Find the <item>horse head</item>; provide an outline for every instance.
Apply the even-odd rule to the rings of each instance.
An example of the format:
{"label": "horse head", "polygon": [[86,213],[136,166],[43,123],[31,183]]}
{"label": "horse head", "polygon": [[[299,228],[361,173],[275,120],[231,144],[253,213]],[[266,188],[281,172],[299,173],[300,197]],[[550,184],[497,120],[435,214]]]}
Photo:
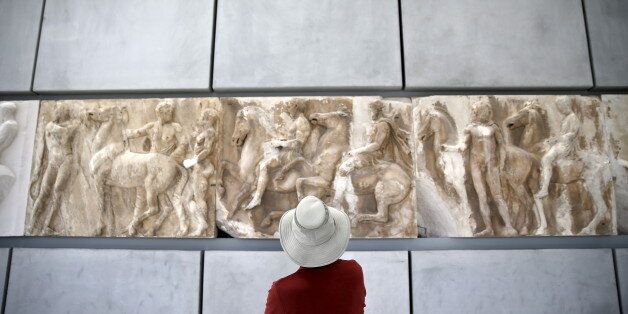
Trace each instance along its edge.
{"label": "horse head", "polygon": [[513,130],[518,128],[527,126],[536,122],[534,119],[538,117],[542,113],[542,109],[536,100],[524,102],[524,107],[515,113],[504,120],[504,124],[508,129]]}
{"label": "horse head", "polygon": [[125,105],[121,107],[114,106],[105,108],[99,107],[92,110],[88,110],[86,114],[88,119],[95,122],[100,123],[104,123],[108,122],[126,124],[129,119],[129,115],[128,110]]}
{"label": "horse head", "polygon": [[249,135],[260,135],[266,138],[275,136],[274,128],[266,112],[261,108],[257,106],[247,106],[237,112],[234,130],[232,136],[232,142],[239,147],[243,146]]}

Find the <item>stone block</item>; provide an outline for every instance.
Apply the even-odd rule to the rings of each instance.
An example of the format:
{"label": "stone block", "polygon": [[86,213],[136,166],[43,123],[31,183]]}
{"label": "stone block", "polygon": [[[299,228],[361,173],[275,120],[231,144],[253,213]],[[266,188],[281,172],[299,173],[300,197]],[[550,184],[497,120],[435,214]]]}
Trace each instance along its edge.
{"label": "stone block", "polygon": [[37,118],[39,107],[39,101],[16,101],[12,102],[0,102],[0,232],[0,236],[22,236],[24,232],[24,225],[30,180],[30,175]]}
{"label": "stone block", "polygon": [[583,89],[593,86],[581,0],[558,0],[554,1],[534,0],[529,1],[507,0],[476,1],[472,0],[402,0],[402,14],[406,89],[511,89],[550,88]]}
{"label": "stone block", "polygon": [[155,99],[74,100],[43,101],[39,115],[31,177],[33,184],[29,197],[26,235],[93,236],[215,237],[215,186],[216,166],[220,159],[221,136],[220,131],[222,108],[217,98],[195,98]]}
{"label": "stone block", "polygon": [[413,305],[415,313],[620,313],[615,282],[612,255],[610,250],[527,250],[487,251],[434,251],[412,252],[412,263]]}
{"label": "stone block", "polygon": [[200,252],[168,251],[83,250],[79,249],[14,249],[7,299],[6,313],[51,313],[197,313],[199,306]]}
{"label": "stone block", "polygon": [[[208,251],[205,253],[203,313],[263,313],[268,292],[273,282],[296,271],[299,267],[291,261],[284,252],[269,252]],[[409,309],[409,284],[407,252],[345,252],[341,259],[354,259],[362,266],[365,280],[365,285],[367,292],[365,313],[407,313]],[[238,291],[238,294],[225,294],[224,291]]]}
{"label": "stone block", "polygon": [[601,118],[605,119],[607,127],[607,132],[610,136],[609,145],[612,151],[612,156],[611,165],[613,173],[615,190],[615,197],[617,209],[617,224],[619,234],[628,234],[628,135],[628,95],[602,95],[602,101],[606,104],[608,111],[606,115]]}
{"label": "stone block", "polygon": [[42,11],[43,0],[0,0],[0,93],[30,93],[36,54]]}
{"label": "stone block", "polygon": [[213,84],[213,89],[219,91],[292,90],[375,89],[401,89],[402,81],[399,25],[397,0],[348,0],[344,1],[320,0],[287,1],[277,0],[261,1],[243,0],[218,1]]}
{"label": "stone block", "polygon": [[569,235],[617,234],[615,197],[611,194],[614,188],[611,147],[607,121],[608,105],[596,97],[568,96],[431,96],[414,99],[414,136],[416,163],[415,172],[418,212],[418,224],[425,229],[428,236],[456,237],[465,236]]}
{"label": "stone block", "polygon": [[79,0],[49,0],[46,4],[33,90],[39,93],[74,92],[209,91],[213,24],[214,0],[169,1],[165,0],[106,0],[95,2],[87,2]]}
{"label": "stone block", "polygon": [[589,0],[583,1],[585,8],[593,66],[596,87],[601,88],[624,88],[628,87],[628,58],[626,58],[626,51],[628,51],[628,2],[620,0],[607,0],[603,1]]}
{"label": "stone block", "polygon": [[[307,195],[315,195],[329,205],[347,212],[352,222],[352,236],[361,238],[380,237],[417,237],[415,196],[412,184],[412,158],[410,146],[412,130],[412,106],[409,99],[383,99],[379,97],[266,97],[262,98],[220,98],[225,112],[223,119],[223,169],[219,169],[225,192],[218,197],[217,214],[218,227],[235,237],[277,237],[278,222],[284,212],[296,207],[298,200]],[[381,147],[372,151],[373,145]]]}

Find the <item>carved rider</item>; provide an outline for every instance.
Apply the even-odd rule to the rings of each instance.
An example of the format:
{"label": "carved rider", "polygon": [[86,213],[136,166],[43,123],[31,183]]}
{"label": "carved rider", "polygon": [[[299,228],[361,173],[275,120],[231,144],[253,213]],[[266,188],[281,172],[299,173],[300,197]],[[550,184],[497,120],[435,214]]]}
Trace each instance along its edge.
{"label": "carved rider", "polygon": [[[34,169],[30,192],[31,196],[34,200],[33,208],[29,230],[30,235],[35,233],[34,229],[40,213],[43,210],[50,204],[41,230],[42,234],[49,232],[50,223],[54,214],[61,205],[61,195],[65,190],[72,172],[72,166],[74,162],[73,149],[72,145],[77,130],[80,125],[80,120],[71,118],[70,108],[64,104],[58,104],[53,113],[53,121],[49,122],[45,127],[42,150],[37,152],[37,162]],[[43,176],[41,176],[42,163],[45,163],[43,170]]]}
{"label": "carved rider", "polygon": [[550,138],[545,141],[546,147],[549,147],[542,159],[541,164],[541,182],[539,191],[536,195],[536,198],[542,198],[548,195],[548,192],[553,166],[557,160],[567,158],[575,149],[577,139],[582,123],[580,119],[573,109],[574,104],[572,98],[565,96],[557,97],[556,106],[560,114],[565,117],[562,121],[559,136]]}
{"label": "carved rider", "polygon": [[245,209],[251,209],[257,206],[261,203],[261,198],[267,186],[270,175],[270,170],[281,167],[276,176],[278,178],[282,178],[285,173],[293,167],[296,163],[304,160],[302,150],[311,133],[311,126],[308,120],[304,115],[305,103],[302,99],[294,99],[285,104],[285,111],[280,114],[283,121],[282,125],[277,129],[285,132],[281,135],[287,137],[283,139],[274,139],[263,144],[263,157],[258,166],[258,177],[256,189],[251,200]]}
{"label": "carved rider", "polygon": [[[491,219],[491,211],[488,204],[488,192],[492,195],[493,200],[504,223],[505,235],[517,235],[517,231],[512,226],[508,207],[503,197],[500,175],[500,171],[504,168],[506,157],[506,148],[501,129],[493,120],[491,106],[488,99],[483,98],[472,105],[472,120],[463,132],[462,142],[457,145],[443,145],[444,149],[461,151],[465,157],[469,157],[473,185],[478,197],[480,212],[485,226],[484,230],[475,235],[482,236],[492,235],[494,232]],[[487,192],[485,181],[488,186]]]}
{"label": "carved rider", "polygon": [[369,109],[371,118],[374,123],[369,133],[369,138],[368,142],[365,146],[354,149],[348,152],[349,157],[344,163],[351,166],[341,168],[347,171],[340,171],[340,175],[345,176],[354,171],[369,165],[374,165],[381,161],[385,161],[399,164],[407,173],[411,173],[412,160],[411,153],[408,143],[408,134],[397,126],[394,120],[395,117],[386,115],[384,111],[385,106],[383,102],[379,100],[369,104]]}
{"label": "carved rider", "polygon": [[156,106],[157,121],[148,123],[141,128],[125,130],[124,137],[128,139],[146,136],[150,141],[150,152],[155,152],[170,156],[177,161],[181,161],[184,157],[186,146],[186,142],[182,134],[182,126],[174,121],[174,106],[172,102],[168,101],[163,101]]}

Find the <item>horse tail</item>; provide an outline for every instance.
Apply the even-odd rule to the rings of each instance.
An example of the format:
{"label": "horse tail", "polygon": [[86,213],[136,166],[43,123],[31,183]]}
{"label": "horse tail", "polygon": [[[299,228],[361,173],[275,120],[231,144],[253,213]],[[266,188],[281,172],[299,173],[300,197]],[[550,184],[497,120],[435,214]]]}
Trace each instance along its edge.
{"label": "horse tail", "polygon": [[186,169],[181,165],[177,163],[176,165],[178,170],[180,174],[180,177],[175,186],[173,190],[175,201],[178,197],[180,203],[181,194],[182,196],[183,192],[183,191],[188,181],[189,177],[189,175]]}

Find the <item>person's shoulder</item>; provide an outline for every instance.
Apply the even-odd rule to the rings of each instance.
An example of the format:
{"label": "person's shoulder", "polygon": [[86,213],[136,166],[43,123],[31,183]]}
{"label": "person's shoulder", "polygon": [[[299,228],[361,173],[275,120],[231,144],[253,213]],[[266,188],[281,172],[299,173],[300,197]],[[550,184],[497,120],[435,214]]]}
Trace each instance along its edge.
{"label": "person's shoulder", "polygon": [[344,268],[351,269],[357,271],[362,272],[362,268],[360,264],[356,261],[352,259],[350,260],[344,260],[340,259],[339,261],[339,265]]}

